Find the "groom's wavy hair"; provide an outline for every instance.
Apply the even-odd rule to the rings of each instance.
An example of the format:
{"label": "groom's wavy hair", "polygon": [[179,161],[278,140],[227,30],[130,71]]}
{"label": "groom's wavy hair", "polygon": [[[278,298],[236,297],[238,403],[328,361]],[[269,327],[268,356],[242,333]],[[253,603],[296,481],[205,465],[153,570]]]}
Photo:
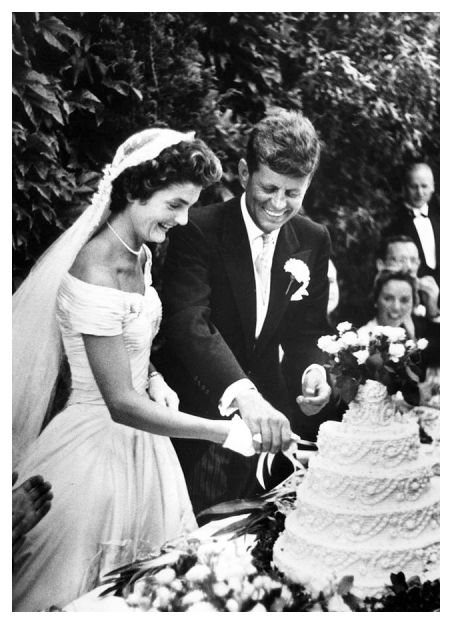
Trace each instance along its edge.
{"label": "groom's wavy hair", "polygon": [[312,123],[301,113],[297,111],[284,111],[264,118],[251,131],[247,147],[246,160],[250,175],[257,170],[260,164],[264,164],[274,171],[279,174],[293,176],[312,176],[319,163],[321,148],[321,143],[318,135]]}
{"label": "groom's wavy hair", "polygon": [[146,201],[156,192],[174,184],[192,183],[197,186],[205,188],[219,181],[222,175],[222,167],[219,160],[208,146],[201,139],[195,139],[191,141],[182,141],[163,150],[156,158],[125,169],[112,183],[110,209],[113,214],[123,211],[131,200]]}

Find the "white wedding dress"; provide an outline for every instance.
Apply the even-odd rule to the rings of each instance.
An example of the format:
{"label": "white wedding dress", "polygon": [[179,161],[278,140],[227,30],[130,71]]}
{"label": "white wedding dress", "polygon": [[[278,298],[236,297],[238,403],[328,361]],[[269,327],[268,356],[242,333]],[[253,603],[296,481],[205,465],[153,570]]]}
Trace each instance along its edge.
{"label": "white wedding dress", "polygon": [[62,607],[97,584],[104,573],[160,547],[164,542],[195,529],[196,524],[181,468],[169,438],[148,433],[116,423],[111,418],[90,369],[81,333],[109,336],[122,334],[129,356],[134,389],[141,394],[146,393],[151,343],[159,328],[161,316],[161,303],[151,283],[151,255],[145,247],[148,257],[145,268],[145,295],[88,284],[68,274],[64,277],[58,293],[57,314],[72,375],[72,392],[65,409],[55,417],[32,444],[18,468],[19,484],[33,474],[40,474],[51,483],[54,496],[50,511],[27,536],[17,559],[13,579],[13,610],[18,611],[42,611],[52,605]]}

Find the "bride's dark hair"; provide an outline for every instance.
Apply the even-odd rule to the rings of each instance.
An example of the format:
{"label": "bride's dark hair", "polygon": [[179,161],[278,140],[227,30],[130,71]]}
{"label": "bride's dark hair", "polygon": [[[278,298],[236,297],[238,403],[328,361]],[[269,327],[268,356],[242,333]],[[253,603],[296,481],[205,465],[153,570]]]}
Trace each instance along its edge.
{"label": "bride's dark hair", "polygon": [[174,184],[190,183],[205,188],[220,180],[222,173],[221,163],[209,147],[200,139],[195,139],[191,141],[182,141],[163,150],[156,158],[125,169],[112,183],[110,209],[113,214],[123,211],[130,200],[147,201],[157,191]]}

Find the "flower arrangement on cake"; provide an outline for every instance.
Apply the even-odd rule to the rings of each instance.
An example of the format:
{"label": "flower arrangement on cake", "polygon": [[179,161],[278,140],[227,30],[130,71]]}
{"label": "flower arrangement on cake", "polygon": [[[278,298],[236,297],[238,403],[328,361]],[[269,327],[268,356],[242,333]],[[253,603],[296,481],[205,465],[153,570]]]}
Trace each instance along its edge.
{"label": "flower arrangement on cake", "polygon": [[345,402],[350,403],[356,396],[359,386],[369,380],[378,381],[386,387],[389,396],[400,392],[405,400],[412,405],[419,404],[419,384],[422,374],[420,363],[421,351],[427,347],[428,341],[423,338],[416,340],[408,338],[404,327],[376,326],[371,329],[365,328],[355,329],[350,322],[346,321],[338,324],[336,334],[323,336],[318,341],[318,347],[329,355],[329,362],[326,366],[333,377],[336,391]]}

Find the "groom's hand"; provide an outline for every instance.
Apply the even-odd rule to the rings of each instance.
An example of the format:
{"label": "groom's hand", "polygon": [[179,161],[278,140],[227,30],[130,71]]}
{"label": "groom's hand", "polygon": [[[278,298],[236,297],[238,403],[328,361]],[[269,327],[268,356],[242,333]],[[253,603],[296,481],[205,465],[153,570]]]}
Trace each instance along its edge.
{"label": "groom's hand", "polygon": [[275,453],[281,450],[288,450],[291,440],[291,430],[289,422],[285,416],[270,405],[262,396],[259,392],[255,390],[248,389],[243,391],[236,396],[236,403],[241,416],[253,435],[260,434],[262,438],[262,444],[253,439],[253,444],[256,452],[265,452],[269,451]]}
{"label": "groom's hand", "polygon": [[327,382],[323,373],[317,369],[313,369],[305,373],[302,384],[302,394],[295,398],[300,409],[305,415],[309,416],[317,414],[328,402],[331,394],[331,388]]}

